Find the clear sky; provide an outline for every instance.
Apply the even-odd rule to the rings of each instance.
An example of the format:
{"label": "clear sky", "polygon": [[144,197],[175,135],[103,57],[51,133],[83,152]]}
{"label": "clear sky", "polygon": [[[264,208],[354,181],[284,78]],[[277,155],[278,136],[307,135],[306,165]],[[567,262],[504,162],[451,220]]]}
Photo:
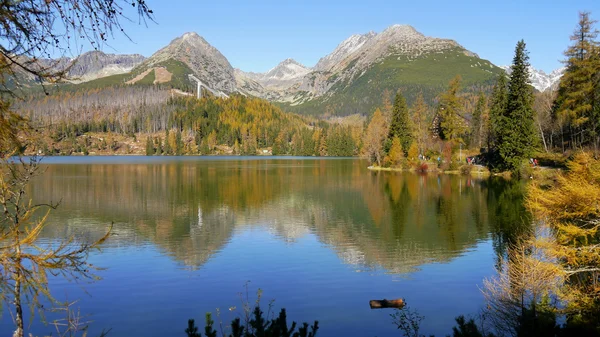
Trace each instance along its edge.
{"label": "clear sky", "polygon": [[103,48],[105,52],[122,53],[138,53],[148,56],[185,32],[194,31],[202,36],[228,59],[233,67],[248,71],[263,72],[273,67],[286,58],[293,58],[309,67],[315,65],[319,58],[329,53],[343,40],[351,35],[371,31],[380,32],[392,24],[410,24],[422,33],[428,36],[454,39],[463,46],[498,65],[505,65],[511,62],[516,42],[524,38],[529,51],[532,65],[547,72],[561,66],[562,53],[570,42],[569,37],[576,25],[579,11],[586,10],[592,12],[592,17],[600,20],[600,0],[492,1],[441,1],[419,0],[402,1],[366,0],[359,1],[319,0],[292,1],[280,0],[270,1],[188,0],[146,0],[155,13],[156,23],[148,23],[148,27],[134,22],[123,24],[133,42],[117,34],[108,47]]}

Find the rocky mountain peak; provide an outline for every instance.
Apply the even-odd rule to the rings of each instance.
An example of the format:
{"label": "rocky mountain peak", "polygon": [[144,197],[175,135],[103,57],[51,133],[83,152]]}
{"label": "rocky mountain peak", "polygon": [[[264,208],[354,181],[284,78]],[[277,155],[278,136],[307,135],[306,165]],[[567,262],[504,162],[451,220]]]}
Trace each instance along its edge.
{"label": "rocky mountain peak", "polygon": [[228,93],[236,91],[236,83],[233,68],[229,62],[216,48],[211,45],[202,37],[194,32],[189,32],[172,40],[170,44],[156,52],[142,64],[143,67],[148,68],[170,59],[173,59],[185,63],[193,72],[198,77],[210,88]]}
{"label": "rocky mountain peak", "polygon": [[[305,75],[309,73],[311,69],[303,65],[297,61],[291,58],[288,58],[281,62],[275,67],[264,73],[245,73],[238,71],[237,74],[239,83],[239,79],[240,75],[246,78],[257,82],[261,85],[273,89],[280,89],[289,87],[300,80]],[[246,80],[245,83],[249,81]]]}
{"label": "rocky mountain peak", "polygon": [[395,35],[402,39],[406,40],[426,38],[423,34],[419,32],[413,27],[409,25],[403,24],[394,24],[383,31],[380,35]]}
{"label": "rocky mountain peak", "polygon": [[281,62],[280,62],[276,68],[279,67],[283,66],[294,65],[299,66],[303,68],[308,68],[306,67],[297,61],[292,58],[288,58]]}

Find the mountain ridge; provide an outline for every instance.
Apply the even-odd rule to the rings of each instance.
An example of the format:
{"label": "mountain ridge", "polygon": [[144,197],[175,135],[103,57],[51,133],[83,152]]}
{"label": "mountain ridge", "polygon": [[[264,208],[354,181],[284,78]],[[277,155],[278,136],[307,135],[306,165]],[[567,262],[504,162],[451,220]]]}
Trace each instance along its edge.
{"label": "mountain ridge", "polygon": [[[468,88],[489,87],[494,77],[503,69],[480,57],[475,53],[466,49],[455,40],[426,36],[409,25],[392,25],[378,33],[372,31],[362,34],[355,34],[342,41],[328,54],[322,57],[312,69],[288,57],[265,73],[247,72],[234,68],[220,51],[195,32],[188,32],[172,40],[169,44],[134,66],[123,80],[116,78],[123,83],[165,84],[180,90],[191,92],[195,87],[188,75],[193,75],[200,79],[205,86],[224,94],[238,93],[262,98],[281,104],[296,112],[320,115],[331,114],[336,115],[353,113],[370,114],[373,107],[380,103],[382,92],[402,89],[410,102],[418,91],[441,92],[450,79],[459,73],[463,77]],[[558,72],[547,75],[542,72],[535,72],[543,86],[547,85],[546,77],[552,76],[554,82],[559,76]],[[112,72],[126,71],[124,67]],[[81,73],[85,76],[87,71],[82,68]]]}

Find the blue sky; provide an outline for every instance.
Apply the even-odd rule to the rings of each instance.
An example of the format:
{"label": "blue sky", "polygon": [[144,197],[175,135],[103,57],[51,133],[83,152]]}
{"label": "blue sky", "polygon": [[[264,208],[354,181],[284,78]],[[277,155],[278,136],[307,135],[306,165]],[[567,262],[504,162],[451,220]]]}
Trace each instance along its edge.
{"label": "blue sky", "polygon": [[316,0],[298,1],[242,1],[146,0],[155,13],[156,24],[138,25],[137,21],[123,23],[133,42],[118,34],[103,51],[121,53],[139,53],[148,56],[185,32],[194,31],[201,35],[227,58],[234,67],[247,71],[263,72],[273,67],[281,61],[290,57],[308,66],[313,66],[319,58],[329,53],[343,40],[353,34],[371,31],[379,32],[393,24],[409,24],[425,35],[453,39],[472,51],[498,65],[503,65],[511,62],[516,42],[523,38],[527,44],[533,66],[548,72],[561,66],[562,53],[570,42],[569,37],[576,25],[579,11],[584,10],[591,11],[594,18],[600,19],[600,0],[576,1],[434,1],[424,0],[402,1],[365,0],[361,1]]}

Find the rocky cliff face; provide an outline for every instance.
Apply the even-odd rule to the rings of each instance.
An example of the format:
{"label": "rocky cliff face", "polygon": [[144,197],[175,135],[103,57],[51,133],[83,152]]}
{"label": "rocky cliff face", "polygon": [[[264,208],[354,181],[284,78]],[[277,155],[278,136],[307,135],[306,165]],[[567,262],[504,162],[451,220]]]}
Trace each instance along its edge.
{"label": "rocky cliff face", "polygon": [[69,70],[68,75],[71,80],[77,82],[83,82],[103,77],[130,72],[133,68],[141,63],[145,60],[144,56],[137,54],[128,55],[106,54],[100,51],[94,51],[85,53],[69,62]]}
{"label": "rocky cliff face", "polygon": [[347,39],[342,42],[335,48],[333,52],[326,56],[320,59],[315,66],[313,70],[322,71],[327,71],[331,68],[362,47],[366,43],[378,34],[374,32],[368,32],[370,33],[359,35],[361,34],[356,34],[351,36]]}

